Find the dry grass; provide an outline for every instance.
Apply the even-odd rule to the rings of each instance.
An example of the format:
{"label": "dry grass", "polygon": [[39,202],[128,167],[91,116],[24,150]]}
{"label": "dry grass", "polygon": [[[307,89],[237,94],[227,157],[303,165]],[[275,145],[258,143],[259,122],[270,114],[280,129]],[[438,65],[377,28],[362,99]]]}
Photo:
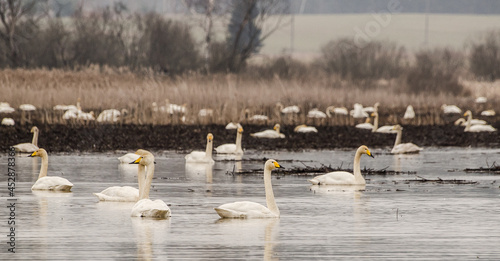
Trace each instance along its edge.
{"label": "dry grass", "polygon": [[[445,94],[435,95],[412,95],[401,92],[401,88],[396,81],[383,81],[360,88],[349,82],[334,81],[334,87],[328,86],[323,79],[310,80],[303,84],[293,81],[284,81],[277,78],[270,80],[244,80],[234,75],[222,75],[210,76],[192,75],[174,79],[158,77],[147,73],[137,75],[124,70],[120,71],[103,68],[90,67],[80,71],[7,69],[0,71],[0,100],[9,103],[16,109],[20,104],[29,103],[44,111],[43,116],[47,122],[57,122],[58,115],[51,112],[52,107],[58,104],[75,104],[79,97],[84,111],[95,111],[96,115],[102,110],[111,108],[128,109],[131,113],[127,122],[142,123],[169,123],[178,121],[177,117],[170,117],[164,114],[152,113],[150,103],[155,102],[163,106],[166,99],[175,104],[187,104],[187,123],[213,123],[224,124],[230,121],[244,121],[244,110],[248,109],[250,114],[265,114],[271,117],[271,121],[281,121],[285,123],[354,124],[355,121],[337,118],[326,121],[315,121],[306,118],[307,111],[313,108],[323,110],[332,105],[352,109],[354,103],[360,103],[366,106],[371,106],[376,102],[381,102],[380,113],[386,115],[386,123],[397,123],[401,117],[407,105],[411,104],[419,115],[428,115],[414,124],[439,124],[439,109],[442,104],[455,104],[462,108],[477,111],[484,109],[494,109],[498,112],[499,91],[498,82],[489,84],[473,82],[463,82],[472,95],[471,97],[457,97]],[[286,105],[298,105],[302,110],[301,114],[293,118],[280,117],[275,111],[275,106],[278,101]],[[214,116],[207,119],[198,119],[197,112],[202,108],[210,108],[214,110]],[[490,102],[482,108],[478,107],[473,103],[475,96],[487,96]]]}

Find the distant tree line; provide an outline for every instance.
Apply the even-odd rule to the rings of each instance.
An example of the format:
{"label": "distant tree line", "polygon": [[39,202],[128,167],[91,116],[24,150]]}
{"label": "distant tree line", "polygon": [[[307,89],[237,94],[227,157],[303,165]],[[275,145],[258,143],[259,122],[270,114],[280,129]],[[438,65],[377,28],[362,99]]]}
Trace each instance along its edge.
{"label": "distant tree line", "polygon": [[[252,0],[228,1],[196,0],[186,1],[186,6],[193,12],[204,16],[202,26],[206,36],[200,44],[193,37],[191,28],[183,22],[166,18],[155,13],[142,14],[129,12],[126,5],[120,2],[102,9],[87,13],[80,7],[70,18],[64,18],[50,13],[45,1],[0,0],[0,68],[60,68],[75,69],[95,65],[117,68],[123,67],[135,72],[152,71],[160,75],[176,76],[193,72],[207,74],[232,72],[247,77],[271,78],[277,77],[305,82],[312,77],[326,79],[337,79],[368,83],[382,79],[390,80],[397,79],[409,92],[437,92],[444,91],[459,94],[462,90],[458,77],[469,76],[484,80],[500,79],[500,30],[493,31],[468,43],[467,51],[458,51],[447,48],[424,49],[414,54],[410,53],[403,47],[393,42],[371,41],[361,48],[350,38],[334,40],[324,45],[320,56],[310,65],[285,56],[269,60],[257,65],[248,64],[248,59],[258,52],[264,41],[280,24],[265,32],[263,24],[270,15],[286,11],[290,6],[279,0]],[[211,27],[213,15],[228,12],[227,38],[215,41]],[[327,80],[326,84],[336,84]]]}

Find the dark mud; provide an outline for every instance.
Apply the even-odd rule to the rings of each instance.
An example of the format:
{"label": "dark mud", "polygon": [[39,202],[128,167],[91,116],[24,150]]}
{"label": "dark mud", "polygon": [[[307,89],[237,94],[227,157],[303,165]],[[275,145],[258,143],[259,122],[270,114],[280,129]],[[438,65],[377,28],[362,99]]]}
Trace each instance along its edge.
{"label": "dark mud", "polygon": [[[206,142],[206,134],[210,132],[214,135],[214,147],[226,143],[235,143],[236,130],[227,130],[221,125],[121,125],[106,125],[76,126],[52,124],[36,125],[40,129],[39,146],[51,152],[99,152],[119,150],[134,150],[141,148],[152,150],[165,150],[188,151],[195,149],[204,150]],[[245,125],[242,143],[244,149],[265,150],[287,150],[294,151],[314,149],[353,149],[363,144],[373,148],[392,147],[395,139],[395,134],[379,134],[349,126],[318,126],[318,133],[301,134],[292,132],[295,126],[282,126],[282,132],[286,135],[286,139],[259,139],[251,137],[250,134],[265,129],[261,126]],[[409,125],[404,127],[402,142],[412,142],[422,147],[431,146],[483,147],[500,148],[500,136],[497,132],[489,133],[464,133],[463,127],[453,126],[417,126]],[[32,135],[29,131],[32,126],[23,126],[17,125],[13,127],[0,126],[0,150],[7,151],[10,146],[24,142],[31,142]]]}

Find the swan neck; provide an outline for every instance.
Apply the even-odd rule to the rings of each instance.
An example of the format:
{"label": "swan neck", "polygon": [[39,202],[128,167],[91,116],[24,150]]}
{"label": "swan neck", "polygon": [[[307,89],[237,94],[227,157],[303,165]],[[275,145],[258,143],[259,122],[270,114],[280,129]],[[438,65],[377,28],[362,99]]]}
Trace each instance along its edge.
{"label": "swan neck", "polygon": [[363,183],[364,179],[362,175],[361,176],[360,163],[360,159],[362,154],[359,148],[356,152],[354,159],[353,168],[354,176],[357,183]]}
{"label": "swan neck", "polygon": [[38,129],[35,129],[33,135],[32,144],[38,147]]}
{"label": "swan neck", "polygon": [[147,165],[147,170],[146,177],[143,189],[143,192],[140,199],[148,199],[149,197],[150,189],[154,173],[154,163],[152,163]]}
{"label": "swan neck", "polygon": [[395,147],[401,143],[402,136],[402,132],[403,131],[399,130],[398,129],[395,142],[394,147]]}
{"label": "swan neck", "polygon": [[268,209],[277,216],[281,215],[280,214],[278,207],[276,203],[273,191],[272,185],[271,170],[266,168],[264,168],[264,181],[265,189],[266,201]]}
{"label": "swan neck", "polygon": [[375,132],[378,128],[378,122],[379,118],[378,113],[376,115],[375,113],[373,127],[372,132]]}
{"label": "swan neck", "polygon": [[466,124],[465,131],[468,131],[470,129],[471,125],[472,117],[471,113],[469,113],[467,119]]}
{"label": "swan neck", "polygon": [[138,181],[139,195],[139,199],[143,199],[144,190],[145,180],[145,174],[146,170],[144,165],[139,164],[138,167]]}
{"label": "swan neck", "polygon": [[213,142],[209,141],[207,141],[206,150],[206,154],[205,152],[206,158],[212,158]]}
{"label": "swan neck", "polygon": [[236,152],[242,152],[242,133],[238,132],[237,134],[236,141]]}
{"label": "swan neck", "polygon": [[38,178],[39,179],[47,176],[48,166],[48,155],[46,154],[42,154],[41,159],[41,165],[40,172]]}

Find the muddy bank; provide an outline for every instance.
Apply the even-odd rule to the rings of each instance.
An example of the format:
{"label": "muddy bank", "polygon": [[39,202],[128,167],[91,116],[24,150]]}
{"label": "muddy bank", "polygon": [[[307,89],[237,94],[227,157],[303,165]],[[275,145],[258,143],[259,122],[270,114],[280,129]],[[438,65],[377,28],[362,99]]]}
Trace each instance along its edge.
{"label": "muddy bank", "polygon": [[[98,152],[120,150],[135,150],[139,148],[154,150],[166,150],[189,151],[194,149],[204,150],[206,142],[206,134],[210,132],[214,135],[214,146],[226,143],[235,143],[236,130],[227,130],[221,125],[120,125],[71,126],[67,125],[36,125],[40,129],[39,146],[53,152]],[[325,149],[356,148],[363,143],[373,148],[392,147],[395,139],[395,134],[379,134],[349,126],[329,126],[317,127],[318,133],[301,134],[293,132],[294,126],[282,126],[282,132],[286,135],[286,139],[259,139],[251,137],[250,134],[265,129],[261,126],[245,125],[242,143],[244,149],[270,150],[277,149],[282,150]],[[485,147],[496,148],[500,147],[500,136],[497,132],[489,133],[464,133],[463,127],[451,126],[404,126],[402,142],[412,142],[422,147],[431,146]],[[18,126],[12,127],[0,126],[0,147],[1,151],[7,151],[9,146],[23,142],[31,142],[32,135],[29,131],[31,126]]]}

